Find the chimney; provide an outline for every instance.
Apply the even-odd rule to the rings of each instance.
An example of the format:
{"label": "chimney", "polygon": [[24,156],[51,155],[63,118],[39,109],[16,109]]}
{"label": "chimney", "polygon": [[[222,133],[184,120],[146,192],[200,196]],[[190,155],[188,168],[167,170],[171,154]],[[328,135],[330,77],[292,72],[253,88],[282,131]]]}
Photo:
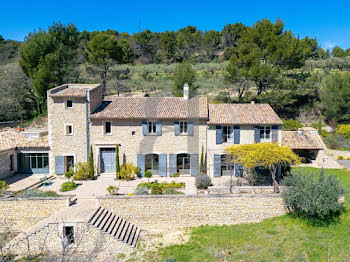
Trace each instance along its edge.
{"label": "chimney", "polygon": [[189,100],[189,87],[188,83],[185,83],[183,87],[183,96],[184,100]]}
{"label": "chimney", "polygon": [[251,103],[252,105],[255,104],[255,101],[252,100]]}

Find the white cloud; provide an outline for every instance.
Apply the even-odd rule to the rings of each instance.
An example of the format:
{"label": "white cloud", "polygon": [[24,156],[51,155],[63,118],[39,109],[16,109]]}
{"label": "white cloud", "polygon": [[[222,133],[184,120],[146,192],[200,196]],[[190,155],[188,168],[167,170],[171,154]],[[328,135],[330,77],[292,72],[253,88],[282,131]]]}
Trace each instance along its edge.
{"label": "white cloud", "polygon": [[328,49],[332,50],[331,49],[337,45],[337,43],[335,42],[330,41],[326,41],[321,44],[322,48],[326,50]]}

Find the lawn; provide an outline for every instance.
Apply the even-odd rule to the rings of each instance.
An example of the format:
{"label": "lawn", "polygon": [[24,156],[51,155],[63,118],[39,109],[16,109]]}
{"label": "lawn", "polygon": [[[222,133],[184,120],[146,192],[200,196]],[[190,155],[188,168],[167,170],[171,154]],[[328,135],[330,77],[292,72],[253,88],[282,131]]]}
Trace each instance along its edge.
{"label": "lawn", "polygon": [[[346,211],[341,216],[338,222],[324,226],[314,226],[307,221],[296,218],[289,214],[271,219],[267,219],[260,223],[228,226],[204,226],[193,228],[189,242],[183,245],[175,245],[158,249],[156,252],[150,252],[144,257],[145,261],[259,261],[350,261],[350,199],[349,195],[350,187],[350,172],[340,170],[326,169],[326,174],[334,174],[347,191],[348,196],[346,200]],[[307,168],[295,168],[307,172],[319,172],[319,169]]]}

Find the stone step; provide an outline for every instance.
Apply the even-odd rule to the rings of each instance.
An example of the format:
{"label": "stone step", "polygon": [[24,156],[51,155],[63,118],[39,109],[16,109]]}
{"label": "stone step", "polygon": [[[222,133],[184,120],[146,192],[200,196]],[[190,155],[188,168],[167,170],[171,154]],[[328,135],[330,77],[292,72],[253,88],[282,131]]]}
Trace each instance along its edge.
{"label": "stone step", "polygon": [[126,222],[123,218],[121,222],[122,223],[118,226],[118,230],[117,230],[115,235],[113,236],[116,237],[118,240],[126,223]]}
{"label": "stone step", "polygon": [[112,215],[112,212],[109,212],[109,214],[107,214],[105,218],[102,222],[100,228],[100,230],[104,231],[102,230],[104,230],[106,225],[108,222],[110,223],[109,219],[110,221],[110,219]]}
{"label": "stone step", "polygon": [[88,223],[91,223],[94,218],[95,218],[97,214],[101,209],[101,207],[98,207],[91,217],[88,221]]}
{"label": "stone step", "polygon": [[126,233],[130,225],[130,222],[127,222],[124,226],[124,227],[118,239],[122,241],[123,241],[126,235]]}
{"label": "stone step", "polygon": [[101,208],[97,213],[93,219],[92,218],[91,224],[94,225],[95,225],[101,216],[104,212],[105,209],[103,208]]}
{"label": "stone step", "polygon": [[137,228],[136,232],[133,239],[131,246],[135,248],[137,244],[138,238],[140,234],[140,228]]}
{"label": "stone step", "polygon": [[108,211],[104,209],[102,213],[94,225],[94,227],[95,225],[98,229],[101,223],[104,219],[108,212]]}
{"label": "stone step", "polygon": [[127,242],[127,244],[131,245],[135,235],[137,228],[135,225],[134,226],[130,234],[130,236]]}
{"label": "stone step", "polygon": [[109,220],[106,226],[105,227],[104,232],[108,232],[108,231],[113,224],[115,220],[116,216],[116,215],[112,213],[111,212],[112,216]]}
{"label": "stone step", "polygon": [[125,236],[123,240],[123,242],[127,243],[129,238],[130,238],[131,232],[134,227],[134,225],[132,224],[130,224],[128,229],[125,234]]}
{"label": "stone step", "polygon": [[110,235],[114,236],[115,232],[118,227],[119,223],[120,225],[121,219],[121,218],[116,216],[115,221],[111,227],[108,231],[107,233],[112,234]]}

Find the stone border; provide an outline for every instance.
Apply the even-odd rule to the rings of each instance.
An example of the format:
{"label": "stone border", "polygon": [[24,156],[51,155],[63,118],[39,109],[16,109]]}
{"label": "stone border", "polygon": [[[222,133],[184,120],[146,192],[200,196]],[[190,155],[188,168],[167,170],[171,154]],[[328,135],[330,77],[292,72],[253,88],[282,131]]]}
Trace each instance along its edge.
{"label": "stone border", "polygon": [[34,201],[53,200],[65,200],[66,202],[66,206],[71,206],[77,199],[75,195],[64,195],[66,196],[50,197],[32,197],[26,198],[14,197],[4,198],[0,198],[0,204],[1,202],[2,201]]}

